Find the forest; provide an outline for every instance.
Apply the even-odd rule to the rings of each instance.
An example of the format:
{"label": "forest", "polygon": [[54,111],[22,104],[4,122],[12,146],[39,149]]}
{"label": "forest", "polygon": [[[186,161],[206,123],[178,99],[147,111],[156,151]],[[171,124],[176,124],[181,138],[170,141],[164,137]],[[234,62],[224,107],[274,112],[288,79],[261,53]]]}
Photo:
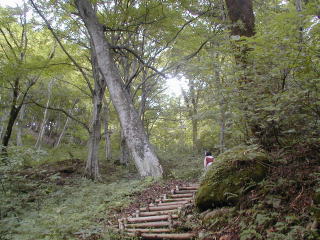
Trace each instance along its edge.
{"label": "forest", "polygon": [[[129,239],[285,240],[320,239],[320,0],[33,0],[1,0],[0,8],[0,240]],[[178,215],[166,215],[170,226],[170,234],[141,234],[141,230],[130,229],[130,234],[121,228],[131,225],[119,220],[143,207],[156,206],[150,201],[160,198],[160,204],[167,198],[162,196],[172,189],[172,195],[190,196],[190,203],[179,207]],[[204,156],[210,151],[215,159],[210,166],[204,168]]]}

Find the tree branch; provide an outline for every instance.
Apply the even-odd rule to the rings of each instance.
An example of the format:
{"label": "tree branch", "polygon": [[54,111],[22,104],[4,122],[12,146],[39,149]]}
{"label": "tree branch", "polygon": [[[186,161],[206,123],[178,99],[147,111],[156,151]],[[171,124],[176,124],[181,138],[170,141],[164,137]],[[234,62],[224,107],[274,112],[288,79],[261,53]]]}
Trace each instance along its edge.
{"label": "tree branch", "polygon": [[166,75],[162,72],[161,72],[154,67],[147,64],[135,51],[125,46],[110,46],[111,49],[123,49],[127,51],[136,57],[142,64],[148,68],[152,69],[155,72],[159,75],[165,78],[166,78]]}
{"label": "tree branch", "polygon": [[82,68],[77,62],[69,53],[65,48],[60,40],[58,36],[54,31],[49,22],[38,8],[33,1],[34,0],[29,0],[36,11],[44,21],[47,27],[50,31],[54,37],[57,41],[63,51],[68,57],[72,62],[78,69],[80,71],[86,82],[88,87],[89,88],[92,95],[94,94],[94,91],[91,85],[90,80],[85,73]]}
{"label": "tree branch", "polygon": [[49,106],[45,106],[33,100],[31,100],[31,103],[35,104],[37,106],[42,108],[46,108],[54,111],[58,111],[63,113],[68,117],[81,125],[87,130],[90,135],[90,130],[86,123],[83,122],[77,119],[73,116],[63,109],[53,107]]}

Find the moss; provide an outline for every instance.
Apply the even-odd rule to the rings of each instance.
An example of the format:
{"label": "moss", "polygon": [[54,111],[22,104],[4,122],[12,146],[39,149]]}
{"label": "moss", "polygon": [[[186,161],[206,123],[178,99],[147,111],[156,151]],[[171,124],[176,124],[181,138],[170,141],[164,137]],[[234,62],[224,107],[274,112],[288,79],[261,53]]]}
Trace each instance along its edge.
{"label": "moss", "polygon": [[313,197],[313,199],[314,203],[320,205],[320,192],[316,192]]}
{"label": "moss", "polygon": [[202,181],[199,189],[196,195],[196,205],[201,210],[205,210],[209,208],[234,205],[238,203],[239,199],[244,192],[246,188],[250,186],[250,184],[261,181],[266,176],[266,168],[264,163],[268,161],[266,154],[256,146],[239,146],[219,156],[218,157],[216,162],[210,167]]}

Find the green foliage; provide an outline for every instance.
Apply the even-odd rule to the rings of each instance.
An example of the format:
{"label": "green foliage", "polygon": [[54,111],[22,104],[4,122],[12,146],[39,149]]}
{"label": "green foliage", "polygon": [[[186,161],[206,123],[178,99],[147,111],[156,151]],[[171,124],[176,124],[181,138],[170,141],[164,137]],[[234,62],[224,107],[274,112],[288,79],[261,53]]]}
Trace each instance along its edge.
{"label": "green foliage", "polygon": [[[8,151],[10,156],[8,160],[6,165],[2,165],[1,168],[0,172],[6,171],[7,170],[11,171],[20,169],[24,167],[28,167],[36,164],[44,162],[45,158],[48,157],[48,153],[44,150],[36,150],[33,148],[26,146],[9,146]],[[5,168],[6,170],[3,169]]]}
{"label": "green foliage", "polygon": [[165,170],[165,177],[168,178],[192,180],[198,179],[201,175],[203,171],[203,157],[197,154],[195,156],[191,151],[190,153],[186,152],[183,153],[175,151],[168,152],[162,152],[162,151],[157,154],[160,156],[160,161],[163,166]]}
{"label": "green foliage", "polygon": [[[64,186],[56,185],[56,180],[60,179],[59,175],[51,175],[49,182],[45,181],[39,184],[39,179],[32,181],[28,178],[17,175],[14,178],[14,186],[12,180],[5,179],[2,183],[6,191],[1,196],[1,239],[77,239],[76,235],[86,236],[107,234],[107,230],[101,220],[110,221],[104,217],[111,212],[116,212],[127,205],[132,201],[132,196],[137,192],[142,190],[151,183],[138,180],[122,180],[111,183],[97,183],[81,178],[75,179]],[[21,179],[19,183],[16,180]]]}

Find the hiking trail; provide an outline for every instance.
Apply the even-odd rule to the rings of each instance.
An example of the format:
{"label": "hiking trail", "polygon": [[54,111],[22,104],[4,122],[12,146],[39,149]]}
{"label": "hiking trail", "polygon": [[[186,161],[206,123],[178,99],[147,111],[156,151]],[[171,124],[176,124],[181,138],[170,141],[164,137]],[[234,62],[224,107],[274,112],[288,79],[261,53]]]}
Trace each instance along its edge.
{"label": "hiking trail", "polygon": [[179,220],[179,214],[184,207],[190,206],[194,206],[194,196],[199,186],[198,184],[185,184],[180,186],[178,185],[168,193],[162,194],[160,198],[153,199],[152,203],[148,203],[147,206],[138,208],[136,210],[133,214],[118,219],[118,229],[124,234],[128,236],[132,236],[140,237],[143,239],[193,239],[196,234],[192,232],[186,232],[180,233],[174,228],[179,225],[178,218]]}

